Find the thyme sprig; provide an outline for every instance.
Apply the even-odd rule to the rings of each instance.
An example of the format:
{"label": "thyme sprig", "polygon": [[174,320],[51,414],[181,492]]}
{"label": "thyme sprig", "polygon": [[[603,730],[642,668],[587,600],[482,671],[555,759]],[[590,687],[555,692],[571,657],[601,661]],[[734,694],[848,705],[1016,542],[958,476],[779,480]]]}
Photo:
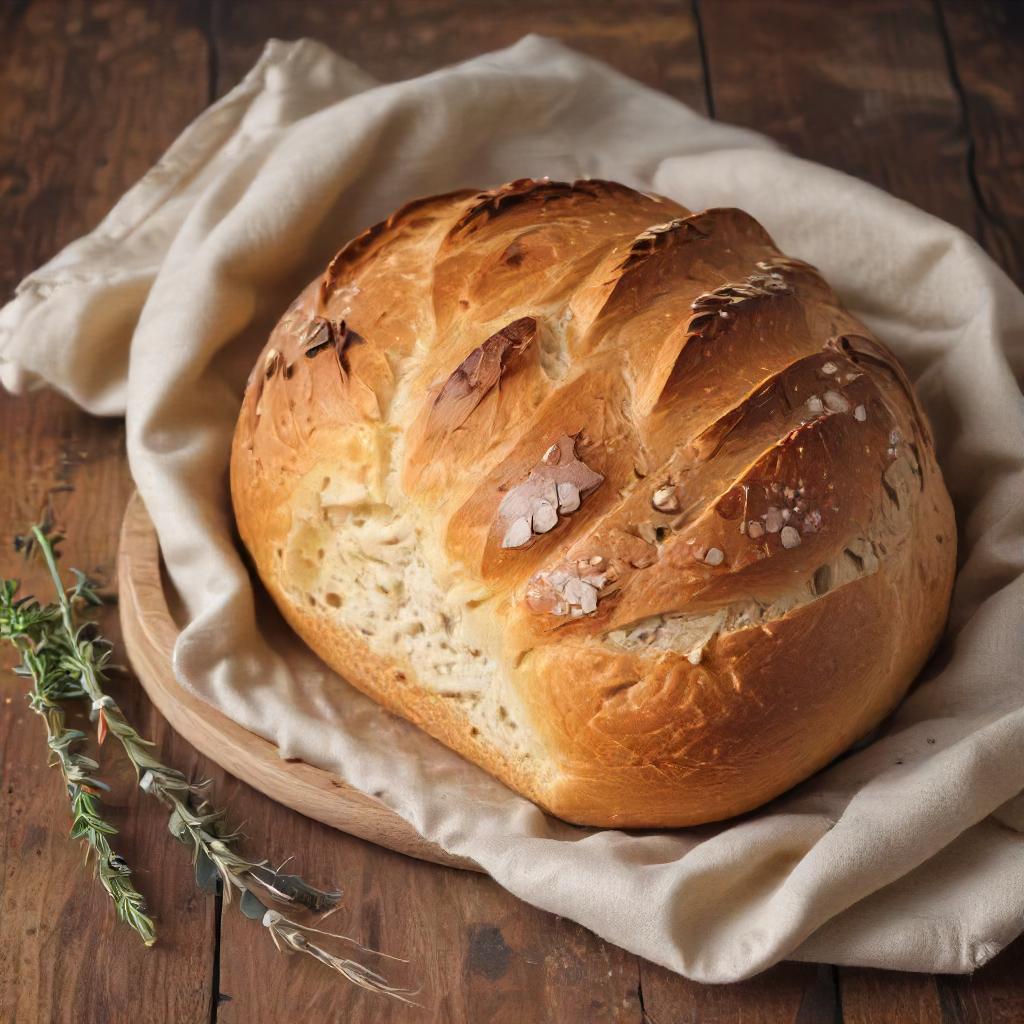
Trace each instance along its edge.
{"label": "thyme sprig", "polygon": [[154,923],[147,914],[144,898],[131,881],[131,870],[126,860],[112,849],[109,839],[117,834],[117,829],[102,816],[100,792],[108,790],[108,786],[94,775],[99,764],[76,748],[85,740],[85,733],[68,727],[61,702],[84,695],[76,678],[65,670],[60,645],[54,642],[54,631],[60,619],[56,606],[41,606],[30,598],[17,599],[18,582],[4,579],[0,584],[0,638],[14,645],[21,659],[14,673],[30,680],[29,706],[44,721],[53,764],[58,766],[64,779],[72,816],[70,837],[80,839],[85,846],[87,860],[94,855],[98,880],[115,905],[117,915],[137,932],[148,947],[156,940]]}
{"label": "thyme sprig", "polygon": [[347,937],[296,923],[272,909],[254,892],[256,888],[278,902],[300,905],[317,913],[330,912],[340,904],[341,891],[317,889],[298,876],[273,869],[266,860],[250,861],[233,848],[242,833],[225,829],[226,811],[213,809],[202,795],[207,782],[191,782],[180,772],[162,763],[153,752],[154,743],[142,737],[129,723],[114,699],[104,691],[112,648],[88,623],[79,626],[75,620],[75,608],[102,603],[86,577],[75,569],[75,587],[64,590],[51,537],[45,528],[34,526],[27,547],[42,554],[57,593],[57,604],[34,608],[46,619],[49,656],[68,685],[66,698],[80,697],[90,701],[99,744],[109,735],[115,736],[135,769],[138,786],[170,810],[168,825],[171,834],[190,849],[198,885],[211,892],[219,879],[227,904],[236,890],[240,895],[240,907],[246,916],[261,921],[279,950],[305,954],[333,969],[354,984],[408,1003],[415,991],[391,985],[381,974],[355,961],[334,955],[306,938],[307,933],[323,934],[350,944],[364,952],[395,960],[399,959],[365,947]]}
{"label": "thyme sprig", "polygon": [[33,543],[44,559],[55,586],[62,629],[60,663],[63,671],[80,685],[80,695],[89,698],[100,744],[112,734],[120,743],[135,770],[139,787],[171,810],[168,826],[172,835],[191,849],[195,865],[204,856],[223,880],[225,901],[230,903],[233,891],[246,892],[253,882],[267,891],[275,900],[298,903],[318,913],[335,908],[342,897],[341,891],[320,891],[297,876],[279,874],[262,861],[249,861],[230,847],[242,836],[238,831],[227,832],[222,828],[226,812],[212,809],[201,796],[206,783],[191,783],[182,773],[162,763],[152,752],[154,744],[141,736],[129,722],[115,700],[104,690],[111,653],[109,642],[93,636],[90,625],[77,626],[73,615],[76,603],[98,605],[100,600],[84,575],[73,570],[77,583],[69,592],[64,589],[50,540],[43,529],[38,526],[32,528]]}

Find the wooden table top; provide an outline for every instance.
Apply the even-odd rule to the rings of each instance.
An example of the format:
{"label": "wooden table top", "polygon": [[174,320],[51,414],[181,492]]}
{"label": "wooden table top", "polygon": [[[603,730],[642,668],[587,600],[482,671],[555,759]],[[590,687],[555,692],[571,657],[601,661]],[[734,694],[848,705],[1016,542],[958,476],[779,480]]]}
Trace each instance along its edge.
{"label": "wooden table top", "polygon": [[[762,0],[571,0],[348,0],[179,0],[6,0],[0,7],[0,213],[4,290],[94,224],[204,106],[238,82],[269,37],[317,37],[383,80],[401,79],[509,43],[530,31],[554,36],[717,118],[763,130],[798,154],[858,175],[969,231],[1020,284],[1024,269],[1024,4],[953,0],[862,0],[847,4]],[[972,977],[933,976],[786,963],[742,985],[713,987],[694,984],[599,940],[583,928],[525,905],[484,877],[406,859],[298,817],[228,776],[174,735],[128,676],[112,688],[129,716],[175,766],[213,780],[213,792],[271,861],[296,854],[296,869],[312,880],[344,887],[349,910],[333,919],[374,946],[413,958],[425,1009],[411,1010],[335,982],[320,966],[277,954],[260,926],[196,890],[186,852],[168,840],[165,815],[136,791],[129,770],[104,747],[104,777],[112,780],[120,844],[161,928],[159,944],[147,952],[115,918],[67,835],[69,816],[58,772],[47,770],[42,726],[28,711],[20,681],[5,673],[0,698],[2,843],[0,854],[0,1022],[25,1024],[143,1021],[153,1024],[277,1024],[281,1022],[620,1022],[660,1024],[731,1022],[1024,1022],[1024,942],[1019,941]],[[114,553],[121,515],[131,487],[121,422],[89,418],[52,393],[0,400],[0,576],[25,573],[9,542],[51,500],[66,531],[65,561],[96,576],[116,602]],[[108,608],[102,626],[117,640],[116,608]]]}

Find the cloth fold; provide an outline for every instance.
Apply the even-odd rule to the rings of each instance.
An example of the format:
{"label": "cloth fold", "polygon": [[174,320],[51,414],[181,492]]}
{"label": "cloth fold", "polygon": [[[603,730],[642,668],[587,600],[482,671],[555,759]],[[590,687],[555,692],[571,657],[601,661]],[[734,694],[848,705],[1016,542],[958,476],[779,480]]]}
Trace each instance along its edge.
{"label": "cloth fold", "polygon": [[[788,155],[754,132],[719,124],[549,40],[529,36],[516,45],[410,81],[383,85],[315,41],[271,42],[244,81],[197,119],[95,229],[27,278],[0,314],[0,380],[14,392],[46,382],[94,414],[127,416],[130,467],[158,530],[168,569],[188,614],[173,660],[180,683],[292,756],[323,766],[383,800],[430,840],[479,862],[499,883],[526,901],[580,922],[614,943],[700,981],[737,981],[786,958],[938,972],[970,972],[1024,929],[1024,478],[1024,297],[967,235],[859,181]],[[761,220],[784,251],[817,265],[851,308],[900,355],[930,415],[959,522],[961,562],[948,631],[932,666],[875,738],[767,807],[717,826],[648,834],[577,828],[555,821],[416,729],[386,713],[324,667],[255,593],[234,544],[225,468],[244,379],[275,319],[345,240],[414,196],[541,176],[609,178],[669,195],[692,209],[739,205]]]}

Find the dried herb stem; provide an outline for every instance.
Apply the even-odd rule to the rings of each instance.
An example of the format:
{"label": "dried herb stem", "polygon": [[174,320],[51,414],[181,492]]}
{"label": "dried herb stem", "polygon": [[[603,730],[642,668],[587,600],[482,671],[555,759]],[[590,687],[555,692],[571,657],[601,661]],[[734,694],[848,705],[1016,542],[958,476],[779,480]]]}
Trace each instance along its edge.
{"label": "dried herb stem", "polygon": [[285,952],[296,952],[307,955],[335,971],[357,986],[389,996],[409,1005],[420,1005],[407,998],[416,994],[416,990],[393,986],[381,974],[353,960],[335,955],[307,939],[306,933],[320,934],[352,944],[362,951],[395,960],[399,959],[361,945],[348,937],[299,924],[284,917],[277,910],[269,909],[264,912],[262,921],[278,949]]}
{"label": "dried herb stem", "polygon": [[111,647],[104,641],[93,639],[86,628],[75,626],[73,605],[79,601],[96,604],[99,598],[80,574],[70,595],[64,589],[51,545],[42,529],[34,527],[32,532],[38,549],[43,555],[57,591],[65,644],[63,663],[66,671],[80,683],[82,693],[90,700],[100,740],[111,734],[118,740],[135,770],[140,788],[170,809],[169,828],[172,834],[192,850],[194,863],[206,856],[224,883],[226,902],[230,902],[233,889],[244,893],[253,882],[270,892],[273,897],[287,902],[298,902],[317,912],[336,907],[342,893],[317,890],[294,875],[278,875],[262,861],[249,861],[230,848],[241,833],[223,831],[224,811],[212,810],[200,794],[205,785],[192,783],[180,772],[162,763],[152,752],[154,744],[140,735],[128,721],[116,702],[104,689]]}
{"label": "dried herb stem", "polygon": [[115,905],[118,917],[130,925],[149,947],[156,941],[155,925],[146,912],[145,901],[131,880],[131,870],[125,859],[111,848],[110,839],[118,830],[102,817],[100,791],[110,788],[93,774],[98,767],[98,763],[76,749],[85,739],[85,733],[67,727],[65,712],[59,702],[84,695],[76,679],[65,671],[60,643],[55,642],[54,630],[59,624],[54,605],[43,607],[28,599],[16,600],[18,582],[4,579],[0,585],[0,638],[12,644],[19,653],[20,663],[15,669],[16,674],[32,681],[28,696],[31,709],[43,719],[47,735],[47,745],[64,779],[72,816],[71,837],[80,839],[86,847],[86,858],[95,855],[98,880]]}
{"label": "dried herb stem", "polygon": [[76,572],[76,586],[68,593],[63,587],[52,546],[44,530],[37,526],[32,529],[33,541],[43,555],[56,589],[63,644],[62,668],[80,685],[79,694],[90,700],[100,743],[109,734],[115,735],[135,769],[140,788],[170,809],[168,824],[171,834],[190,849],[198,884],[209,892],[220,879],[227,904],[236,890],[240,895],[240,907],[247,917],[260,920],[279,949],[304,953],[325,964],[358,986],[407,1002],[414,991],[390,985],[380,974],[349,959],[337,957],[306,939],[304,932],[315,932],[346,941],[369,953],[384,956],[345,937],[303,926],[268,908],[252,889],[258,887],[280,902],[298,904],[320,914],[338,907],[342,892],[319,890],[296,875],[272,869],[266,860],[250,861],[231,847],[242,835],[224,828],[225,811],[213,809],[201,796],[206,783],[192,783],[180,772],[163,764],[152,752],[153,743],[139,735],[104,687],[111,650],[107,642],[93,637],[87,627],[76,627],[73,608],[77,603],[98,604],[99,599],[82,574]]}

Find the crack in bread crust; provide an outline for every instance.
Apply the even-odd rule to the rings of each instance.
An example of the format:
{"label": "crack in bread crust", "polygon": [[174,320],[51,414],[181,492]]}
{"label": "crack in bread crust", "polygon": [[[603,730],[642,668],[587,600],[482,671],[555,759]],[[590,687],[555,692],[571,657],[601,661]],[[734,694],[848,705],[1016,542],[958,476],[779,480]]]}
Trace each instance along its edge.
{"label": "crack in bread crust", "polygon": [[809,578],[768,599],[753,597],[699,614],[681,612],[661,614],[634,621],[603,634],[602,642],[610,647],[654,654],[665,650],[680,652],[693,664],[700,664],[706,648],[718,638],[734,632],[775,622],[827,593],[877,571],[879,566],[879,545],[867,538],[857,538],[849,541],[846,549],[830,563],[822,563]]}

